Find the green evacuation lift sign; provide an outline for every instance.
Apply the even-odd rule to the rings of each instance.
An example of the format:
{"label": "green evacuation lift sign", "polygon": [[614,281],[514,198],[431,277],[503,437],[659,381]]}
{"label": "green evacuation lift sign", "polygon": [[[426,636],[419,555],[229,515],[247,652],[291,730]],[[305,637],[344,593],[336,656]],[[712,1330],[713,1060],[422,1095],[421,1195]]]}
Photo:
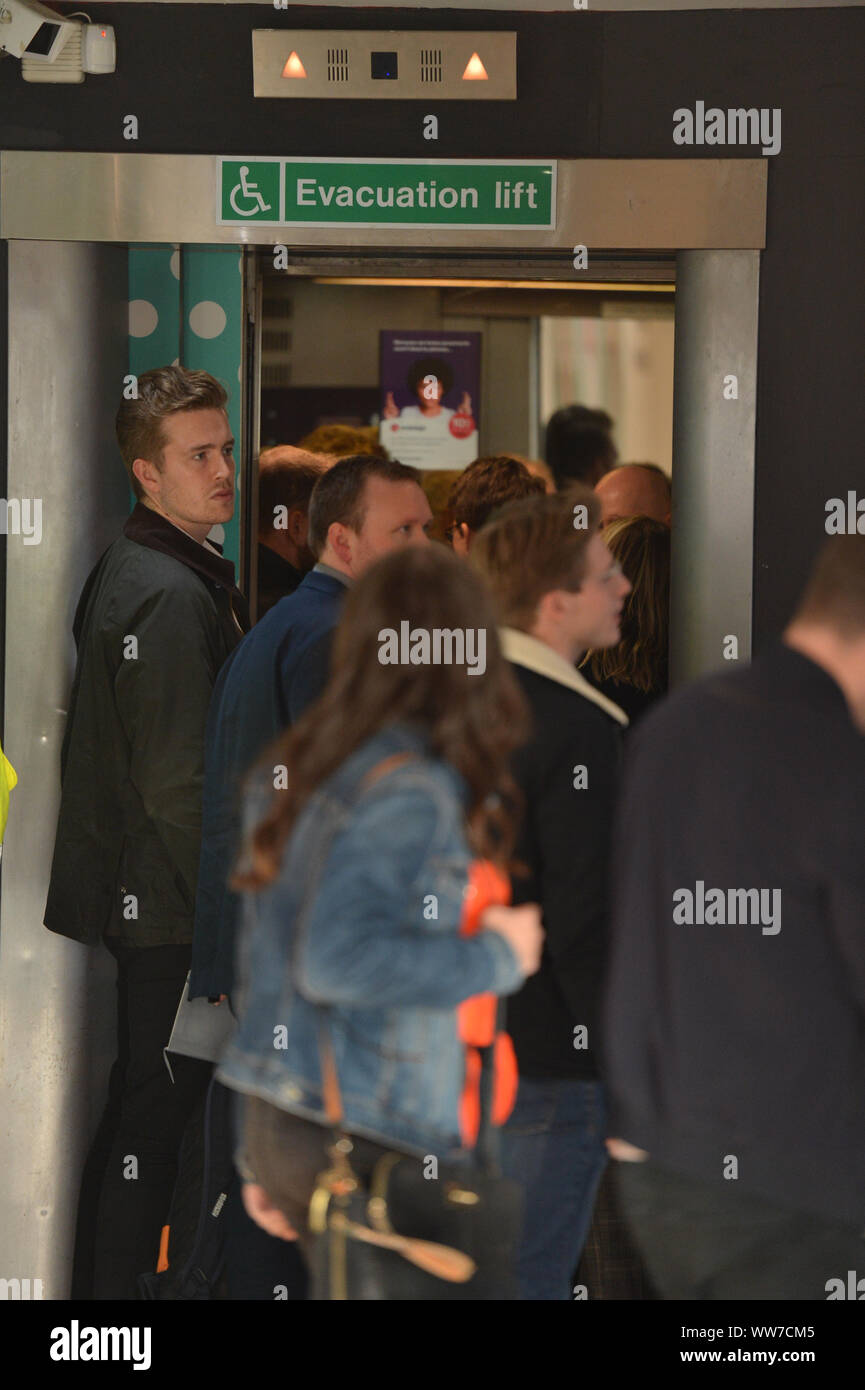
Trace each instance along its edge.
{"label": "green evacuation lift sign", "polygon": [[556,162],[491,160],[479,161],[309,159],[288,157],[261,159],[218,158],[217,223],[223,225],[399,227],[452,227],[532,229],[556,228]]}

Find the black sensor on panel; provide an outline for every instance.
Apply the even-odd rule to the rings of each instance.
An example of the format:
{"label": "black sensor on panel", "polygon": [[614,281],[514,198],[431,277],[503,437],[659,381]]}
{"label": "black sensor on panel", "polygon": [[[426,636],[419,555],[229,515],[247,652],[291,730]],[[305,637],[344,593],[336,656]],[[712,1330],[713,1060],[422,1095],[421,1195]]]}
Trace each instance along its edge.
{"label": "black sensor on panel", "polygon": [[398,76],[398,56],[396,52],[371,52],[371,75],[372,79],[396,80]]}

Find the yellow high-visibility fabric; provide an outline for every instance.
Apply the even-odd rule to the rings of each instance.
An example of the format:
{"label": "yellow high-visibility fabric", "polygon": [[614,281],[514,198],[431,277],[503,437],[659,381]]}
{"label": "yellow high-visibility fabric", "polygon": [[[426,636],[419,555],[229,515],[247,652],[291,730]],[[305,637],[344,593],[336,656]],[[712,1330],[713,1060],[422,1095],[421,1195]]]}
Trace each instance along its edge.
{"label": "yellow high-visibility fabric", "polygon": [[2,842],[8,818],[9,800],[10,791],[17,783],[17,774],[0,747],[0,842]]}

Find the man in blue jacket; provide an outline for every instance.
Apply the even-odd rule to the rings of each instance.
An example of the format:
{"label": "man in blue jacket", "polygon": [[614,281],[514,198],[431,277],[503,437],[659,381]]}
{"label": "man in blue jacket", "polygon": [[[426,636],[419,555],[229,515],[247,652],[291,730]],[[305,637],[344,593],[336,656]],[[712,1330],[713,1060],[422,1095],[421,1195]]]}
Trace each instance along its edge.
{"label": "man in blue jacket", "polygon": [[264,751],[311,704],[326,684],[330,641],[348,585],[377,557],[406,544],[427,544],[432,515],[414,468],[373,456],[358,455],[337,462],[315,485],[309,507],[309,544],[318,561],[293,594],[279,601],[241,642],[221,671],[209,708],[206,737],[202,846],[197,896],[190,996],[226,997],[231,993],[238,899],[226,886],[239,846],[241,782]]}
{"label": "man in blue jacket", "polygon": [[[202,846],[196,905],[190,997],[205,995],[216,1003],[232,994],[239,899],[227,886],[240,843],[241,783],[261,754],[317,697],[327,681],[330,643],[347,588],[377,557],[405,545],[427,545],[432,514],[415,469],[367,454],[339,460],[316,484],[310,501],[308,543],[318,562],[292,594],[280,600],[242,641],[222,671],[214,691],[207,722]],[[305,1275],[296,1250],[259,1229],[246,1215],[235,1191],[226,1210],[228,1284],[232,1299],[272,1300],[277,1286],[289,1297],[300,1297]]]}
{"label": "man in blue jacket", "polygon": [[863,832],[865,781],[865,536],[845,535],[825,542],[793,622],[746,667],[709,676],[676,693],[646,717],[632,742],[617,830],[616,879],[606,1041],[613,1106],[610,1133],[624,1205],[658,1288],[668,1299],[853,1299],[865,1266],[865,883]]}

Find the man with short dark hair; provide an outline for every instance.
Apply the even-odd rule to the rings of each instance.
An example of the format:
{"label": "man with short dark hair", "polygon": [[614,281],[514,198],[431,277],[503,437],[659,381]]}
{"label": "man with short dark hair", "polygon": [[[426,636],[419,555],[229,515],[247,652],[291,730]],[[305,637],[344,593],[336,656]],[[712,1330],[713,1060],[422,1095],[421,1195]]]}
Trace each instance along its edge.
{"label": "man with short dark hair", "polygon": [[212,526],[229,521],[234,511],[234,444],[226,412],[227,393],[209,373],[172,366],[141,374],[136,399],[124,401],[117,414],[117,440],[138,501],[119,536],[85,584],[74,622],[78,656],[61,759],[62,793],[45,920],[48,929],[90,945],[104,940],[118,966],[118,1056],[111,1074],[108,1105],[87,1163],[81,1189],[72,1297],[131,1300],[137,1298],[137,1276],[156,1267],[161,1230],[171,1200],[180,1134],[211,1069],[180,1058],[172,1086],[163,1056],[188,969],[200,846],[205,724],[209,700],[218,671],[248,626],[245,602],[234,584],[234,568],[207,539]]}
{"label": "man with short dark hair", "polygon": [[406,544],[426,544],[431,513],[414,468],[366,454],[337,461],[315,484],[309,506],[308,543],[318,561],[292,595],[281,600],[249,633],[221,672],[208,713],[204,807],[204,843],[199,877],[190,997],[230,995],[233,978],[233,957],[237,898],[226,888],[238,845],[241,781],[266,746],[297,718],[322,690],[327,677],[330,635],[335,626],[347,586],[377,557]]}
{"label": "man with short dark hair", "polygon": [[452,519],[449,532],[454,552],[465,557],[476,534],[491,515],[507,502],[545,493],[544,480],[531,474],[524,464],[509,456],[489,456],[477,459],[460,474],[451,488],[447,502],[447,511]]}
{"label": "man with short dark hair", "polygon": [[865,864],[862,829],[865,782],[865,536],[845,535],[826,540],[795,616],[783,634],[745,667],[713,674],[676,692],[645,717],[630,746],[614,854],[617,871],[606,1036],[612,1107],[610,1135],[624,1207],[656,1284],[666,1299],[816,1299],[850,1297],[847,1271],[863,1272],[865,1209]]}
{"label": "man with short dark hair", "polygon": [[[280,600],[239,645],[216,685],[208,717],[203,849],[199,876],[190,994],[223,1001],[233,989],[238,898],[227,886],[239,846],[242,781],[262,752],[319,694],[327,680],[331,637],[348,586],[378,557],[405,545],[426,545],[432,515],[414,468],[369,454],[339,460],[317,482],[310,501],[308,543],[318,561],[292,595]],[[272,1300],[274,1284],[284,1285],[295,1298],[304,1271],[296,1251],[260,1230],[247,1216],[235,1192],[227,1207],[228,1277],[230,1298]]]}
{"label": "man with short dark hair", "polygon": [[592,488],[616,464],[617,452],[611,436],[613,421],[606,412],[576,405],[559,408],[551,417],[546,427],[545,446],[545,458],[559,489],[576,482]]}
{"label": "man with short dark hair", "polygon": [[619,616],[630,586],[599,534],[599,504],[591,491],[576,486],[567,492],[533,497],[509,504],[478,533],[470,557],[490,586],[504,621],[501,644],[530,703],[534,734],[514,758],[513,771],[525,812],[513,859],[529,872],[513,879],[513,903],[540,902],[546,936],[540,971],[507,1001],[507,1023],[517,1057],[520,1081],[515,1107],[503,1131],[503,1165],[507,1174],[521,1182],[525,1193],[524,1225],[516,1275],[524,1300],[563,1300],[571,1298],[571,1280],[589,1227],[596,1190],[604,1168],[604,1094],[599,1071],[599,1010],[607,931],[609,848],[624,713],[580,676],[574,665],[587,649],[616,645],[619,639]]}
{"label": "man with short dark hair", "polygon": [[291,446],[276,446],[261,453],[259,459],[258,490],[259,521],[257,556],[257,615],[259,619],[281,598],[293,592],[315,563],[315,557],[308,544],[308,506],[314,486],[331,463],[331,459]]}

